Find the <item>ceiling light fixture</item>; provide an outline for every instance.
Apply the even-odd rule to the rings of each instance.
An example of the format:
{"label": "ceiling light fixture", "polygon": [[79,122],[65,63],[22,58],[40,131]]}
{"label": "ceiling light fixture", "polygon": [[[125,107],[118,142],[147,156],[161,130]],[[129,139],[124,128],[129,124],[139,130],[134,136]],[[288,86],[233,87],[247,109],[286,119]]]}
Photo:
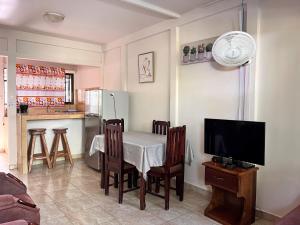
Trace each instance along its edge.
{"label": "ceiling light fixture", "polygon": [[61,14],[63,13],[53,12],[48,11],[46,12],[45,12],[43,16],[44,18],[47,22],[56,23],[62,22],[65,18],[65,15]]}

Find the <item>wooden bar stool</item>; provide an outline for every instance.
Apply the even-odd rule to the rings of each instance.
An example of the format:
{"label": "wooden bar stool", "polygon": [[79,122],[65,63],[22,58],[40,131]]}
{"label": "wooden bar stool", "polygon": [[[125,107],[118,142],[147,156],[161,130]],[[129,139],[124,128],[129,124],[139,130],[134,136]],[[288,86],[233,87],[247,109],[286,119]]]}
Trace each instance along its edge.
{"label": "wooden bar stool", "polygon": [[[53,141],[51,149],[50,158],[51,158],[52,168],[55,165],[57,157],[63,157],[66,159],[64,160],[69,160],[70,163],[73,167],[73,161],[69,145],[67,139],[66,135],[67,131],[68,128],[56,128],[58,129],[53,129],[55,135]],[[60,138],[61,138],[62,143],[63,147],[63,150],[58,150]]]}
{"label": "wooden bar stool", "polygon": [[[35,129],[30,129],[28,130],[30,134],[30,140],[27,152],[28,156],[28,170],[30,174],[32,168],[33,160],[45,160],[43,161],[47,163],[48,168],[52,168],[50,159],[46,142],[45,137],[46,129],[44,128],[33,128]],[[41,145],[41,153],[35,154],[34,153],[35,143],[36,139],[39,135],[40,139]]]}

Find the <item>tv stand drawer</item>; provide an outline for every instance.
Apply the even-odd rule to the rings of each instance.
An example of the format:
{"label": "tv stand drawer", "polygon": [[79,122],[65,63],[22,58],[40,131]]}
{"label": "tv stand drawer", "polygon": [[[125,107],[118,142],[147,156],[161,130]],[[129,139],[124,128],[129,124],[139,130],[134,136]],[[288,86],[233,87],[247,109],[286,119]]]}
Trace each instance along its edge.
{"label": "tv stand drawer", "polygon": [[217,187],[227,190],[231,192],[236,193],[238,192],[238,177],[234,175],[223,172],[212,168],[206,167],[205,170],[205,183],[208,185],[216,186]]}

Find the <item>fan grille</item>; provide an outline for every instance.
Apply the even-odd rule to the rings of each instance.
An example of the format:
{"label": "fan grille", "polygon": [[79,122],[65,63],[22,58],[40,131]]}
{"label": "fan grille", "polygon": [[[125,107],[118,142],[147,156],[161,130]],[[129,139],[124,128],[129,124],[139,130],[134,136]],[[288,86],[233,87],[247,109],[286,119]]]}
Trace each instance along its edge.
{"label": "fan grille", "polygon": [[239,31],[229,32],[224,34],[218,38],[215,42],[213,47],[212,52],[214,58],[218,63],[222,65],[231,67],[243,65],[249,61],[255,56],[256,46],[255,41],[252,36],[247,33]]}

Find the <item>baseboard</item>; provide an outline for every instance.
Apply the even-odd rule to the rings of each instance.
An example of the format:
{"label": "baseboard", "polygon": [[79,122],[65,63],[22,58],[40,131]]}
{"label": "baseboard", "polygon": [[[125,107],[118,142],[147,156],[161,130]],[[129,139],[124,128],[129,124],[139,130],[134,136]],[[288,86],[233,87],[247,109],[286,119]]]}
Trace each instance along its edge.
{"label": "baseboard", "polygon": [[13,170],[17,169],[17,165],[15,164],[10,164],[9,166],[9,170]]}
{"label": "baseboard", "polygon": [[[256,209],[256,216],[262,219],[263,219],[274,222],[278,221],[281,218],[277,216],[267,212],[265,212],[259,209]],[[207,197],[208,198],[212,197],[211,196],[211,191],[208,190],[194,185],[189,183],[185,182],[185,188],[188,189],[192,190],[201,194],[202,195]]]}

